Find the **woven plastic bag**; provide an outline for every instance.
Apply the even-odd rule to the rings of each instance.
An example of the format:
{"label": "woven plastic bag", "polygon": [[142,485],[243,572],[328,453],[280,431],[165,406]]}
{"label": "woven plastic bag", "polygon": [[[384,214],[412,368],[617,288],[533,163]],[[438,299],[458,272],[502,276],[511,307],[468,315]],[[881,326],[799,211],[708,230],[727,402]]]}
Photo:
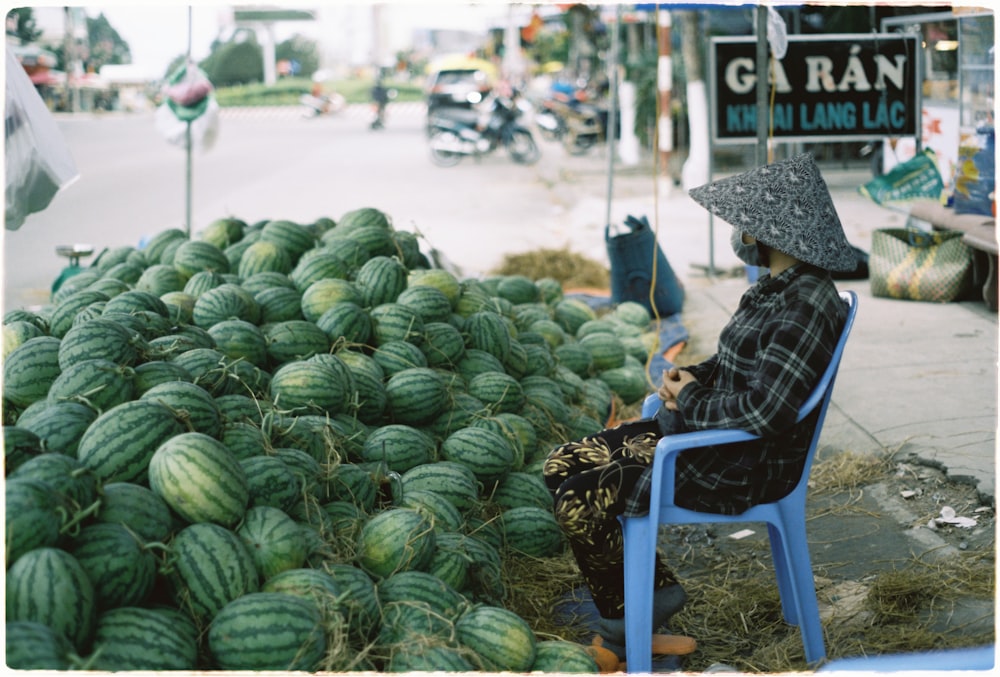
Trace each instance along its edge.
{"label": "woven plastic bag", "polygon": [[613,235],[607,226],[605,232],[606,246],[611,268],[611,296],[614,303],[633,301],[643,305],[653,316],[666,317],[681,311],[684,299],[684,290],[658,243],[646,217],[628,216],[624,222],[627,232]]}
{"label": "woven plastic bag", "polygon": [[79,176],[72,156],[54,119],[23,68],[11,52],[7,49],[6,64],[5,160],[6,205],[5,210],[5,229],[16,230],[22,226],[28,215],[45,210],[59,191],[74,182]]}
{"label": "woven plastic bag", "polygon": [[969,249],[962,241],[963,231],[949,230],[928,232],[913,228],[889,228],[875,230],[872,235],[872,248],[869,261],[869,277],[872,294],[877,297],[936,302],[949,302],[963,298],[970,288],[972,259]]}

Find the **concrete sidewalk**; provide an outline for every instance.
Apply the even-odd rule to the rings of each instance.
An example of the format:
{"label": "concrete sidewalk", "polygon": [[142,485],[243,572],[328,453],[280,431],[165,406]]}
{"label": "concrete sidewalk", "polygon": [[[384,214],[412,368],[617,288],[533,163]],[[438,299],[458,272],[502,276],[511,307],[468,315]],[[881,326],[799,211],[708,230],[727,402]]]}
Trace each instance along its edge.
{"label": "concrete sidewalk", "polygon": [[[859,313],[838,377],[821,443],[855,453],[894,453],[896,458],[931,465],[945,471],[950,478],[974,483],[984,503],[994,503],[996,466],[998,317],[980,301],[940,304],[874,298],[867,280],[838,282],[838,288],[854,290],[859,295]],[[682,319],[691,337],[686,354],[694,359],[713,353],[715,340],[749,284],[744,276],[726,275],[739,265],[728,246],[729,226],[718,220],[709,225],[709,216],[681,189],[660,183],[655,190],[650,168],[617,169],[612,183],[611,224],[621,223],[627,214],[648,215],[671,266],[687,287]],[[906,213],[880,207],[857,191],[871,177],[863,170],[821,166],[850,242],[869,252],[873,229],[905,225]],[[607,205],[607,160],[596,155],[563,184],[568,200],[567,227],[584,242],[603,242],[603,226]],[[605,250],[594,248],[587,254],[606,262]],[[704,269],[710,257],[720,274],[708,275]],[[710,256],[708,242],[716,243]]]}

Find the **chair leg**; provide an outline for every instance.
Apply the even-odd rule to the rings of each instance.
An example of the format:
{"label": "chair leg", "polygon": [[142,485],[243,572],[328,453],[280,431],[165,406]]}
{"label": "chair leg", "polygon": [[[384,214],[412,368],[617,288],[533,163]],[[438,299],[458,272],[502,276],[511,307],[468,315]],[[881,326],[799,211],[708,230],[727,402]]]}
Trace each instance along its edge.
{"label": "chair leg", "polygon": [[786,514],[782,516],[784,524],[780,529],[784,560],[788,574],[787,581],[792,589],[807,663],[814,664],[825,657],[825,645],[822,626],[820,620],[818,605],[806,534],[804,515],[790,516]]}
{"label": "chair leg", "polygon": [[652,596],[654,580],[656,542],[658,525],[654,515],[623,519],[626,653],[627,668],[629,673],[649,673],[652,668]]}
{"label": "chair leg", "polygon": [[789,563],[784,544],[784,537],[781,529],[772,524],[767,524],[773,562],[781,602],[784,620],[789,624],[799,626],[798,602],[796,598],[796,591],[792,581],[791,573],[789,569]]}

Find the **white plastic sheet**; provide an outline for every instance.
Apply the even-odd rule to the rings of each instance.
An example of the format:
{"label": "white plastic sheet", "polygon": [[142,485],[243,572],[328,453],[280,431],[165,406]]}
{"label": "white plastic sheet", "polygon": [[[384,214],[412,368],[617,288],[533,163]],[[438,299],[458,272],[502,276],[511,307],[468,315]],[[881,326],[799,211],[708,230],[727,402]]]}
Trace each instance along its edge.
{"label": "white plastic sheet", "polygon": [[59,191],[74,182],[79,175],[72,155],[53,117],[22,66],[8,48],[6,58],[5,157],[6,195],[5,226],[7,230],[17,230],[22,226],[27,216],[45,209]]}

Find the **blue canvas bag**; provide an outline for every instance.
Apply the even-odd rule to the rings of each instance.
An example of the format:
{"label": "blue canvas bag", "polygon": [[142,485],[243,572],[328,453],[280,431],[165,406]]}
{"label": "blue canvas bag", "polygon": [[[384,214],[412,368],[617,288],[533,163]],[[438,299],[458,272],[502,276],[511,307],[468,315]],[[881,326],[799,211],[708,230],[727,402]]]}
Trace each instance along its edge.
{"label": "blue canvas bag", "polygon": [[[612,302],[619,303],[630,301],[641,303],[653,316],[665,317],[680,312],[684,299],[684,291],[658,243],[646,217],[628,216],[624,222],[627,232],[612,235],[608,226],[605,230],[606,245],[610,264]],[[650,287],[653,287],[652,304],[650,300]],[[655,260],[655,284],[654,279],[654,256]]]}

